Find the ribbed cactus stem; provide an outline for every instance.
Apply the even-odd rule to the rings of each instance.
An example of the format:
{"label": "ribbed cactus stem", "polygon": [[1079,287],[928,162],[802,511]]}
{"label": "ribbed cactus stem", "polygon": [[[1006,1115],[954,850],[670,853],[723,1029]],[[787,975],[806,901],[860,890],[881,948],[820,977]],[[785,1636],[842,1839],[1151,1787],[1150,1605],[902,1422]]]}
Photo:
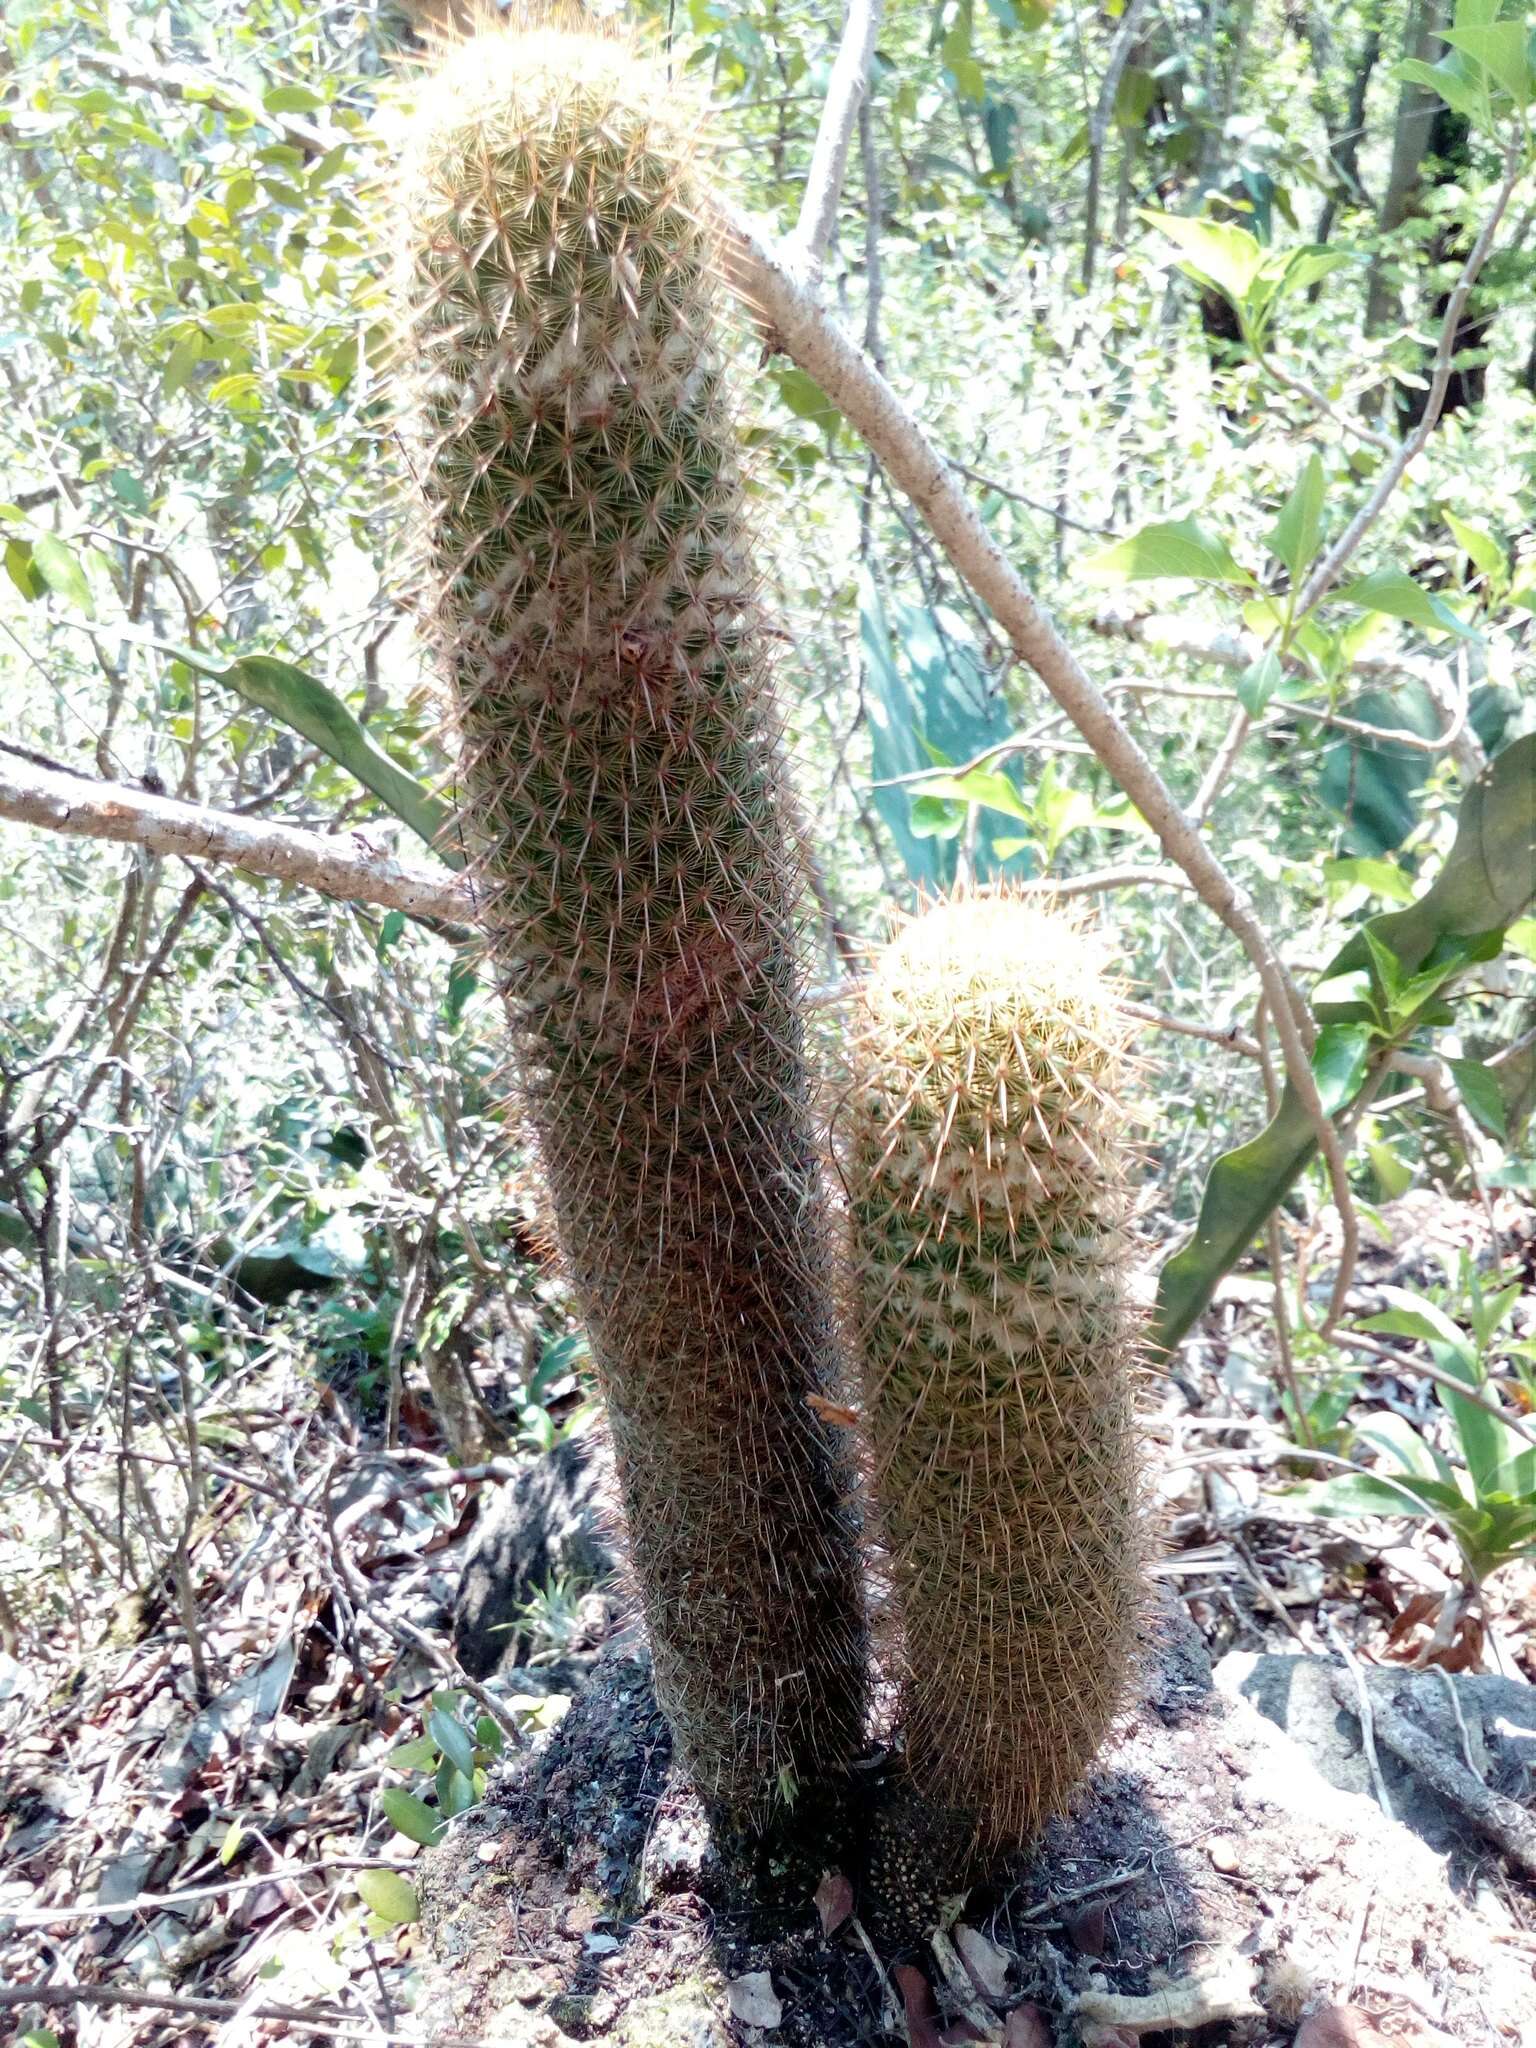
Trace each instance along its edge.
{"label": "ribbed cactus stem", "polygon": [[634,1568],[654,1651],[657,1690],[686,1758],[708,1793],[756,1811],[849,1756],[860,1737],[864,1679],[859,1580],[838,1447],[806,1397],[827,1393],[835,1362],[825,1228],[799,1019],[800,857],[786,802],[744,511],[739,451],[722,364],[701,165],[674,86],[613,40],[543,31],[478,38],[450,61],[423,101],[406,178],[406,324],[415,385],[410,441],[424,499],[431,611],[457,701],[465,827],[476,852],[479,908],[511,1018],[520,1093],[542,1156],[561,1248],[605,1392]]}
{"label": "ribbed cactus stem", "polygon": [[1138,1322],[1127,1297],[1129,1165],[1118,1093],[1125,1034],[1098,945],[1074,918],[1025,898],[981,894],[933,907],[893,939],[862,988],[843,1125],[864,1404],[872,1456],[872,1483],[902,1641],[903,1723],[914,1785],[991,1847],[1023,1842],[1060,1807],[1098,1748],[1127,1692],[1141,1611],[1141,1531],[1132,1412]]}

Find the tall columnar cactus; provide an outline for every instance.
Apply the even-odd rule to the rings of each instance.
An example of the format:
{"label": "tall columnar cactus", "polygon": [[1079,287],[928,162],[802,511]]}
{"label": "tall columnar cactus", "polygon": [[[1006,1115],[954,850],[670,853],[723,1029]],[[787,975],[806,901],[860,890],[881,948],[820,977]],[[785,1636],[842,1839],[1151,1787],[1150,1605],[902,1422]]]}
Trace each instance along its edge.
{"label": "tall columnar cactus", "polygon": [[478,38],[451,59],[424,98],[405,175],[403,300],[413,380],[409,442],[423,498],[430,606],[457,704],[465,828],[475,850],[479,909],[511,1017],[519,1089],[541,1151],[561,1247],[605,1391],[634,1569],[653,1646],[658,1694],[696,1776],[724,1802],[755,1810],[849,1756],[860,1738],[864,1686],[860,1588],[840,1455],[809,1397],[826,1392],[835,1354],[825,1227],[798,1014],[799,853],[786,799],[744,514],[739,449],[721,360],[703,165],[672,86],[618,42],[550,30]]}
{"label": "tall columnar cactus", "polygon": [[862,990],[843,1115],[857,1314],[874,1493],[900,1631],[907,1749],[912,1781],[988,1847],[1022,1842],[1065,1801],[1125,1697],[1140,1616],[1140,1515],[1131,1422],[1137,1322],[1127,1297],[1129,1173],[1116,1087],[1126,1038],[1098,948],[1076,919],[1017,897],[979,894],[933,907],[893,939]]}

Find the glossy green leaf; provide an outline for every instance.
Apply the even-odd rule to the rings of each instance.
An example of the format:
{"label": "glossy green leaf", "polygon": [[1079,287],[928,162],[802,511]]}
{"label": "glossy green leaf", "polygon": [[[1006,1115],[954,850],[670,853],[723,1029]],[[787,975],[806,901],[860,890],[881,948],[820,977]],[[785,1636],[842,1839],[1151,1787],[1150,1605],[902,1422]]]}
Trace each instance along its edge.
{"label": "glossy green leaf", "polygon": [[1527,26],[1514,19],[1442,30],[1440,39],[1482,67],[1522,108],[1531,99],[1533,88]]}
{"label": "glossy green leaf", "polygon": [[1311,1061],[1324,1111],[1331,1115],[1354,1098],[1364,1078],[1373,1035],[1370,1025],[1362,1023],[1336,1023],[1325,1026],[1319,1033]]}
{"label": "glossy green leaf", "polygon": [[1432,1518],[1436,1510],[1408,1481],[1394,1483],[1365,1474],[1349,1473],[1297,1489],[1287,1497],[1314,1513],[1330,1516],[1377,1515],[1404,1515]]}
{"label": "glossy green leaf", "polygon": [[1495,1138],[1504,1141],[1508,1136],[1506,1111],[1497,1073],[1478,1059],[1458,1058],[1447,1061],[1468,1112],[1481,1127]]}
{"label": "glossy green leaf", "polygon": [[446,1824],[444,1816],[431,1810],[419,1797],[400,1786],[388,1786],[379,1793],[379,1803],[386,1816],[399,1833],[424,1846],[431,1846],[439,1840]]}
{"label": "glossy green leaf", "polygon": [[1377,611],[1435,632],[1450,631],[1470,640],[1480,637],[1442,601],[1423,589],[1413,578],[1402,572],[1383,570],[1350,583],[1337,593],[1337,601],[1352,604],[1362,611]]}
{"label": "glossy green leaf", "polygon": [[1142,218],[1183,251],[1191,266],[1234,302],[1240,301],[1252,285],[1264,256],[1263,247],[1249,231],[1230,223],[1141,209]]}
{"label": "glossy green leaf", "polygon": [[253,655],[240,658],[224,670],[211,669],[194,655],[192,664],[234,688],[247,701],[267,711],[320,748],[374,794],[452,868],[463,867],[464,855],[452,842],[450,809],[386,754],[342,701],[317,679],[289,664],[269,656]]}
{"label": "glossy green leaf", "polygon": [[1237,677],[1236,692],[1243,709],[1252,717],[1259,717],[1283,681],[1283,669],[1278,650],[1268,647]]}
{"label": "glossy green leaf", "polygon": [[1280,512],[1268,543],[1273,554],[1289,570],[1293,583],[1299,582],[1316,555],[1321,537],[1326,478],[1320,457],[1315,450],[1309,456],[1296,483]]}
{"label": "glossy green leaf", "polygon": [[1394,68],[1393,76],[1397,81],[1420,84],[1428,88],[1475,125],[1481,126],[1486,112],[1486,94],[1474,70],[1460,53],[1455,53],[1433,66],[1421,59],[1406,59]]}
{"label": "glossy green leaf", "polygon": [[177,341],[167,362],[161,383],[161,393],[166,398],[172,398],[186,385],[203,356],[202,336],[194,331]]}
{"label": "glossy green leaf", "polygon": [[[1469,960],[1483,949],[1536,900],[1536,735],[1527,735],[1499,754],[1470,787],[1460,806],[1455,843],[1435,881],[1416,902],[1399,911],[1383,913],[1353,937],[1324,972],[1324,982],[1372,965],[1370,939],[1388,948],[1405,976],[1413,974],[1446,942],[1466,940]],[[1260,1135],[1218,1159],[1208,1178],[1195,1231],[1162,1268],[1152,1328],[1152,1342],[1161,1353],[1171,1353],[1209,1302],[1220,1280],[1243,1253],[1316,1151],[1312,1125],[1288,1084],[1275,1117]],[[1324,1021],[1361,1022],[1349,1017]]]}
{"label": "glossy green leaf", "polygon": [[474,1745],[469,1732],[455,1716],[440,1709],[434,1709],[428,1716],[427,1731],[444,1757],[466,1778],[472,1777],[474,1769]]}
{"label": "glossy green leaf", "polygon": [[1325,860],[1322,865],[1325,879],[1330,886],[1338,885],[1340,889],[1350,886],[1361,886],[1374,894],[1399,903],[1411,902],[1414,894],[1412,879],[1404,870],[1389,861],[1366,858],[1342,858]]}
{"label": "glossy green leaf", "polygon": [[476,1796],[472,1770],[469,1776],[463,1773],[445,1756],[438,1766],[435,1781],[440,1811],[443,1816],[452,1818],[467,1811],[475,1804]]}
{"label": "glossy green leaf", "polygon": [[1253,579],[1237,563],[1224,540],[1206,531],[1193,516],[1178,521],[1153,523],[1129,537],[1091,555],[1078,566],[1085,580],[1095,583],[1152,580],[1161,578],[1250,585]]}

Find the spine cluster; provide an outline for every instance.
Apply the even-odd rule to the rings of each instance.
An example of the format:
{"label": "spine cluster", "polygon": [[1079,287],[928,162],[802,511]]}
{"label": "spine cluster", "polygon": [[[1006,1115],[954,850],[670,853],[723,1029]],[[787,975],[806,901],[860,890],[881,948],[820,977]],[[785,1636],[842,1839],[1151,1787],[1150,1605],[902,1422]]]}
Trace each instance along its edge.
{"label": "spine cluster", "polygon": [[1141,1618],[1141,1528],[1132,1413],[1137,1321],[1128,1298],[1128,1157],[1117,1093],[1125,1035],[1096,945],[1074,919],[1016,897],[977,895],[928,910],[890,943],[863,987],[842,1124],[871,1483],[902,1639],[903,1724],[914,1785],[990,1847],[1025,1841],[1067,1799],[1124,1701]]}
{"label": "spine cluster", "polygon": [[740,461],[717,337],[717,296],[693,138],[668,110],[676,91],[616,42],[549,31],[476,38],[444,66],[418,117],[406,182],[404,307],[413,385],[409,440],[423,498],[430,608],[455,697],[465,821],[484,926],[511,1020],[519,1090],[543,1158],[560,1244],[602,1381],[660,1699],[701,1784],[730,1805],[755,1810],[849,1758],[861,1735],[864,1654],[858,1574],[840,1454],[809,1397],[829,1393],[834,1360],[826,1233],[799,1020],[799,877],[747,538]]}

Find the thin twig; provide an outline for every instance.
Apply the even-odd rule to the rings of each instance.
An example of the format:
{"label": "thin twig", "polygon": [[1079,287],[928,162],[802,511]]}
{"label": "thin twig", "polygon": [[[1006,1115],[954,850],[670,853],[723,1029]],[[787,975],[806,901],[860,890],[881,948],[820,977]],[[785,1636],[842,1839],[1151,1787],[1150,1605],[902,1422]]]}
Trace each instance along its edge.
{"label": "thin twig", "polygon": [[1471,290],[1484,265],[1524,166],[1523,136],[1514,134],[1506,147],[1504,175],[1492,205],[1446,305],[1423,414],[1415,431],[1403,440],[1393,459],[1385,463],[1369,498],[1310,574],[1299,595],[1291,619],[1301,621],[1331,589],[1398,487],[1407,470],[1428,443],[1440,419],[1447,394],[1461,317]]}
{"label": "thin twig", "polygon": [[[1354,1709],[1360,1722],[1363,1748],[1366,1756],[1378,1804],[1389,1821],[1395,1819],[1395,1811],[1383,1776],[1375,1743],[1375,1718],[1372,1701],[1364,1674],[1339,1632],[1332,1615],[1321,1616],[1325,1634],[1346,1667],[1353,1685],[1355,1700]],[[1335,1690],[1337,1695],[1341,1689],[1336,1681]],[[1343,1674],[1334,1674],[1337,1681]]]}

